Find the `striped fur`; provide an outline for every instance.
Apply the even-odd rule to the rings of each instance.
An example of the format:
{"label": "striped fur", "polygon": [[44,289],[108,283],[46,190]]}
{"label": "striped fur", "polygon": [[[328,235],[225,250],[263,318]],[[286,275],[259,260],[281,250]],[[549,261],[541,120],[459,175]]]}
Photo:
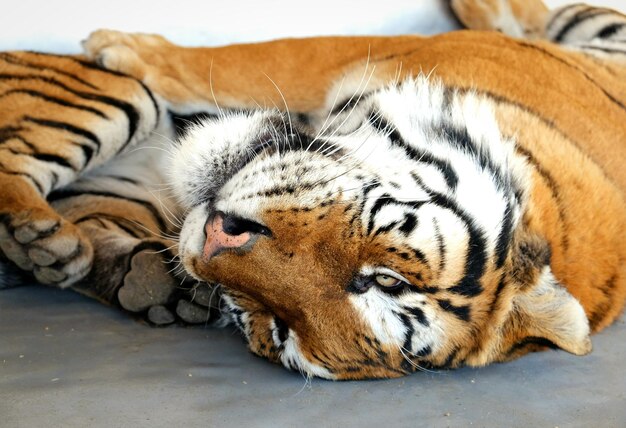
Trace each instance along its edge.
{"label": "striped fur", "polygon": [[[67,125],[61,135],[73,137],[55,149],[46,138],[28,158],[36,167],[11,171],[35,194],[47,197],[68,224],[77,226],[84,247],[92,248],[95,260],[89,273],[57,276],[45,270],[42,279],[66,285],[140,313],[175,310],[181,317],[189,296],[180,293],[157,252],[175,243],[150,235],[177,232],[166,220],[185,216],[177,248],[186,271],[198,280],[222,284],[220,311],[241,329],[252,351],[307,375],[336,379],[395,377],[418,370],[507,361],[533,350],[556,347],[581,356],[592,350],[589,334],[608,326],[622,311],[626,294],[625,202],[626,176],[621,161],[626,155],[625,17],[615,12],[576,4],[551,12],[538,0],[452,0],[454,11],[469,28],[499,31],[517,39],[489,32],[460,32],[425,39],[416,37],[289,40],[221,48],[180,48],[159,37],[99,31],[84,44],[88,57],[109,68],[137,77],[159,96],[156,106],[183,113],[205,110],[218,114],[190,127],[177,146],[167,147],[174,130],[168,118],[150,111],[146,89],[130,78],[112,73],[105,94],[134,106],[139,113],[137,129],[158,129],[157,134],[138,144],[160,150],[119,150],[137,144],[131,137],[131,120],[104,119],[95,110],[112,117],[112,105],[83,95],[103,84],[90,79],[107,73],[80,59],[54,57],[36,73],[86,88],[66,99],[36,97],[38,103],[55,104],[56,117],[22,116],[7,132],[26,126],[54,130],[70,109],[99,121],[81,131]],[[21,211],[9,207],[2,248],[9,258],[37,275],[50,260],[39,249],[49,250],[46,218],[12,226]],[[205,225],[217,212],[261,229],[248,246],[205,258]],[[136,92],[115,93],[116,80],[135,84]],[[89,156],[83,147],[95,147],[95,135],[104,154]],[[24,87],[16,86],[21,98],[34,98]],[[173,191],[154,195],[155,184]],[[30,229],[43,230],[28,242]],[[105,132],[108,122],[115,122],[115,131]],[[69,151],[76,136],[82,146]]]}
{"label": "striped fur", "polygon": [[64,286],[71,285],[89,273],[93,256],[93,249],[89,237],[68,218],[63,218],[46,202],[46,198],[58,199],[58,191],[68,192],[78,179],[86,180],[111,160],[147,138],[161,121],[161,112],[157,100],[145,86],[134,78],[100,68],[83,58],[24,52],[0,53],[0,181],[4,190],[0,199],[0,211],[3,221],[0,227],[0,247],[5,256],[27,271],[32,272],[39,281]]}

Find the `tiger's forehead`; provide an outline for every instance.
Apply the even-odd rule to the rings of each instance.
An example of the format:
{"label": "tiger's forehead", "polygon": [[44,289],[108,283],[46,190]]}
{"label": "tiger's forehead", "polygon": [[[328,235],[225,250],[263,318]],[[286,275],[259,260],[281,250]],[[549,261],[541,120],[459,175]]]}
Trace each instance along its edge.
{"label": "tiger's forehead", "polygon": [[[226,212],[236,212],[255,220],[260,220],[259,215],[269,210],[297,210],[312,209],[334,203],[364,204],[367,198],[377,194],[389,195],[398,200],[425,201],[429,199],[428,194],[416,186],[411,173],[416,166],[401,151],[394,150],[385,134],[376,132],[366,125],[348,134],[314,138],[315,150],[275,150],[270,153],[263,153],[247,164],[219,189],[215,199],[215,209]],[[421,174],[427,177],[438,173],[425,164]],[[297,142],[291,144],[298,145],[303,143]]]}
{"label": "tiger's forehead", "polygon": [[215,209],[225,212],[235,212],[257,221],[263,212],[278,210],[309,211],[321,206],[340,201],[355,201],[360,197],[363,179],[370,181],[376,180],[376,176],[364,170],[347,156],[332,157],[325,153],[301,151],[293,151],[284,153],[277,152],[260,156],[238,172],[220,189],[215,200]]}

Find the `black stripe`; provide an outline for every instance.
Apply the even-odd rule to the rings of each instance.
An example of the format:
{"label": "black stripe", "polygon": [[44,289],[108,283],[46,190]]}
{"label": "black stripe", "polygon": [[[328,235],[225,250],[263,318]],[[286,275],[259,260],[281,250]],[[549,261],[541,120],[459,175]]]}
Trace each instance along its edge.
{"label": "black stripe", "polygon": [[1,171],[0,169],[0,174],[4,174],[8,175],[24,177],[25,178],[32,182],[32,183],[37,189],[39,193],[43,195],[44,194],[44,190],[43,185],[39,183],[36,179],[29,174],[24,172],[20,172],[10,171],[6,169],[3,165],[0,165]]}
{"label": "black stripe", "polygon": [[154,95],[152,91],[141,81],[133,78],[142,88],[148,96],[150,99],[154,109],[157,120],[156,123],[158,125],[161,115],[160,108]]}
{"label": "black stripe", "polygon": [[498,302],[502,292],[507,284],[506,279],[506,275],[502,274],[496,290],[494,294],[494,297],[490,306],[489,314],[490,312],[490,314],[494,312],[496,308],[497,302]]}
{"label": "black stripe", "polygon": [[609,48],[601,46],[587,45],[582,45],[580,47],[586,50],[593,50],[611,54],[625,54],[626,56],[626,49],[622,50],[622,49]]}
{"label": "black stripe", "polygon": [[435,368],[446,369],[447,369],[451,368],[454,364],[454,363],[459,351],[458,347],[452,351],[443,363],[439,366],[435,366]]}
{"label": "black stripe", "polygon": [[624,28],[626,28],[626,24],[622,22],[618,23],[614,23],[606,26],[597,33],[594,37],[596,38],[600,38],[604,39],[609,38],[614,35],[620,31]]}
{"label": "black stripe", "polygon": [[439,224],[437,219],[434,216],[432,220],[433,222],[433,226],[435,230],[435,238],[437,242],[439,255],[439,272],[442,272],[445,267],[446,263],[446,249],[444,240],[440,230]]}
{"label": "black stripe", "polygon": [[363,213],[366,205],[369,199],[368,198],[369,194],[374,190],[381,187],[380,180],[376,179],[376,180],[368,182],[362,187],[362,194],[361,201],[358,206],[354,213],[349,222],[350,230],[350,237],[352,237],[354,233],[354,230],[361,230],[353,225],[359,220],[360,220]]}
{"label": "black stripe", "polygon": [[428,327],[430,324],[427,318],[424,313],[420,308],[416,307],[405,307],[406,310],[413,315],[418,322],[426,327]]}
{"label": "black stripe", "polygon": [[559,224],[561,228],[561,245],[566,252],[569,247],[569,239],[565,231],[565,224],[567,221],[567,212],[563,206],[563,202],[561,198],[559,185],[552,175],[538,160],[530,151],[518,144],[515,149],[520,154],[525,157],[535,170],[542,178],[546,184],[549,190],[557,208],[557,212],[559,219]]}
{"label": "black stripe", "polygon": [[24,116],[23,120],[34,123],[38,125],[55,129],[63,130],[86,138],[92,142],[96,145],[96,153],[99,153],[101,143],[99,139],[95,134],[88,130],[65,122],[36,118],[28,116]]}
{"label": "black stripe", "polygon": [[76,197],[87,196],[106,197],[118,199],[138,204],[150,211],[153,217],[159,225],[161,231],[168,230],[165,223],[156,207],[146,200],[138,199],[110,192],[102,191],[95,191],[75,189],[61,189],[51,193],[48,197],[48,202],[53,202],[64,199]]}
{"label": "black stripe", "polygon": [[[25,128],[21,126],[3,126],[5,127],[0,127],[0,144],[5,143],[5,142],[10,140],[16,138],[18,132],[23,131]],[[29,147],[32,148],[34,147]]]}
{"label": "black stripe", "polygon": [[[615,274],[604,283],[598,287],[604,297],[604,301],[596,305],[589,317],[589,323],[591,328],[594,329],[607,315],[609,310],[614,304],[614,294],[617,283],[617,274]],[[623,265],[620,262],[618,266]]]}
{"label": "black stripe", "polygon": [[418,260],[419,261],[427,267],[429,267],[428,261],[424,253],[420,250],[415,248],[410,248],[413,253],[414,258]]}
{"label": "black stripe", "polygon": [[0,98],[12,95],[13,94],[25,94],[35,98],[42,99],[48,102],[70,108],[89,112],[94,114],[104,119],[109,119],[103,112],[97,109],[87,106],[75,104],[63,99],[45,94],[39,91],[26,89],[14,89],[6,92],[0,95]]}
{"label": "black stripe", "polygon": [[88,94],[84,93],[82,97],[107,104],[117,108],[125,113],[128,121],[128,133],[127,138],[123,145],[118,149],[118,153],[125,149],[128,144],[130,143],[136,132],[140,118],[138,111],[129,103],[115,98],[99,95]]}
{"label": "black stripe", "polygon": [[425,357],[431,354],[432,353],[432,349],[431,346],[427,346],[414,353],[415,356],[418,357]]}
{"label": "black stripe", "polygon": [[496,243],[495,250],[494,248],[496,259],[496,267],[501,268],[504,264],[508,253],[509,245],[513,229],[513,220],[514,208],[510,202],[507,205],[503,221]]}
{"label": "black stripe", "polygon": [[551,349],[559,349],[559,347],[553,342],[545,338],[541,337],[537,337],[531,336],[532,337],[527,337],[512,346],[506,353],[507,356],[510,356],[516,352],[530,345],[536,345],[550,348]]}
{"label": "black stripe", "polygon": [[461,320],[467,322],[470,320],[470,309],[469,305],[456,306],[451,303],[450,300],[445,299],[437,300],[440,307],[444,310],[451,313]]}
{"label": "black stripe", "polygon": [[1,73],[0,80],[38,80],[56,86],[84,99],[103,103],[123,111],[128,120],[128,136],[126,141],[120,149],[123,150],[132,139],[136,131],[138,122],[140,118],[139,114],[135,108],[129,103],[118,99],[103,95],[94,94],[89,92],[79,91],[71,88],[56,79],[37,75],[20,75]]}
{"label": "black stripe", "polygon": [[[471,92],[487,96],[497,102],[504,103],[517,108],[533,116],[564,139],[566,140],[582,154],[588,156],[588,153],[582,149],[579,143],[577,142],[562,129],[556,125],[557,124],[539,112],[527,105],[506,97],[506,96],[482,89],[459,87],[454,88],[460,93],[466,93]],[[536,46],[529,45],[524,46],[537,49],[570,67],[575,68],[578,72],[585,73],[574,66],[542,49]],[[607,174],[600,163],[595,164],[601,171],[603,175],[608,181],[615,182]],[[612,96],[606,95],[610,98]]]}
{"label": "black stripe", "polygon": [[[140,85],[151,100],[157,118],[160,118],[160,108],[152,92],[142,81],[124,73],[108,69],[105,68],[96,63],[73,58],[76,62],[82,65],[83,67],[114,75],[118,77],[125,78],[134,81]],[[132,134],[128,139],[132,138]]]}
{"label": "black stripe", "polygon": [[375,215],[385,206],[393,202],[393,200],[389,194],[383,194],[377,199],[372,207],[369,212],[370,217],[367,230],[367,234],[370,234],[374,227]]}
{"label": "black stripe", "polygon": [[385,193],[378,198],[375,202],[372,207],[369,211],[370,216],[367,229],[367,234],[371,233],[373,229],[376,215],[380,210],[386,206],[391,204],[410,208],[417,209],[429,201],[400,201],[395,199],[389,194]]}
{"label": "black stripe", "polygon": [[[582,154],[589,157],[587,152],[583,150],[579,144],[568,135],[552,121],[541,114],[537,111],[533,110],[529,106],[495,93],[485,90],[478,90],[474,88],[467,88],[459,87],[455,89],[460,93],[465,93],[470,92],[482,94],[488,97],[499,103],[503,103],[519,109],[529,114],[559,135],[562,139],[566,140]],[[528,157],[531,162],[538,166],[538,170],[553,191],[553,195],[558,199],[558,187],[554,179],[539,163],[530,152],[517,145],[516,150]],[[614,182],[614,180],[608,176],[600,163],[595,164],[600,170],[604,178],[609,181]],[[516,193],[516,199],[521,200],[522,195],[521,190],[519,194]],[[564,213],[562,210],[560,218],[564,218]],[[513,189],[517,192],[520,189]]]}
{"label": "black stripe", "polygon": [[404,334],[405,338],[404,342],[402,346],[403,350],[407,352],[412,354],[412,339],[415,332],[413,324],[407,315],[403,313],[394,313],[401,321],[405,328],[405,332]]}
{"label": "black stripe", "polygon": [[566,25],[565,24],[553,39],[556,43],[561,43],[571,30],[588,20],[596,17],[613,13],[612,11],[605,9],[600,9],[589,7],[589,8],[578,12],[572,17]]}
{"label": "black stripe", "polygon": [[381,227],[376,230],[373,234],[373,236],[377,236],[381,234],[385,233],[393,229],[398,226],[399,223],[397,222],[392,222],[387,225]]}
{"label": "black stripe", "polygon": [[[32,143],[25,139],[19,135],[15,134],[6,133],[5,135],[0,135],[0,144],[4,143],[11,140],[15,140],[19,141],[28,148],[33,151],[37,151],[37,147]],[[23,130],[26,128],[16,128],[15,129]]]}
{"label": "black stripe", "polygon": [[[76,171],[81,168],[77,168],[72,165],[64,158],[60,160],[45,159],[40,156],[46,156],[48,157],[56,155],[46,154],[39,154],[38,148],[33,144],[27,140],[18,135],[6,135],[7,140],[12,140],[10,139],[18,140],[35,153],[40,155],[31,154],[20,152],[13,150],[9,149],[12,153],[22,155],[32,156],[37,158],[41,160],[47,161],[51,160],[63,166],[66,166]],[[81,149],[85,156],[85,165],[88,163],[93,155],[93,150],[91,147],[75,142],[70,143],[77,146]],[[0,143],[4,142],[0,135]],[[67,161],[67,165],[63,164]],[[23,127],[18,129],[24,129]]]}
{"label": "black stripe", "polygon": [[[315,350],[311,350],[311,356],[326,368],[330,365],[330,360],[327,356],[323,357],[318,354]],[[361,369],[358,367],[354,367],[355,371],[359,371]],[[263,349],[264,344],[261,344],[261,349]],[[347,370],[349,371],[353,371],[354,370]]]}
{"label": "black stripe", "polygon": [[262,192],[253,193],[243,196],[242,199],[247,199],[254,198],[258,196],[269,197],[279,196],[287,194],[291,195],[299,191],[304,191],[314,189],[319,187],[319,182],[307,182],[305,183],[297,183],[296,185],[276,186],[272,188]]}
{"label": "black stripe", "polygon": [[[547,31],[545,32],[548,32],[558,19],[562,17],[563,14],[573,8],[583,6],[579,3],[575,3],[577,4],[572,4],[565,6],[560,9],[552,16],[548,22],[545,27]],[[589,9],[584,9],[587,10]]]}
{"label": "black stripe", "polygon": [[360,95],[355,94],[349,98],[342,101],[336,107],[332,109],[331,114],[336,115],[341,113],[348,109],[352,110],[357,107],[358,104],[365,100],[370,96],[372,92],[364,94],[358,94]]}
{"label": "black stripe", "polygon": [[74,167],[68,160],[61,156],[51,154],[37,153],[31,154],[27,154],[23,153],[23,155],[32,157],[43,162],[54,163],[62,167],[68,168],[78,172],[78,168]]}
{"label": "black stripe", "polygon": [[563,138],[566,139],[582,153],[583,153],[581,147],[551,120],[531,108],[527,105],[488,90],[474,88],[456,87],[456,91],[463,94],[472,93],[483,95],[492,99],[497,102],[509,105],[519,109],[535,117],[539,121],[552,130],[557,133]]}
{"label": "black stripe", "polygon": [[522,192],[518,189],[513,188],[513,184],[510,175],[496,164],[492,158],[489,151],[479,147],[471,137],[466,127],[459,127],[449,122],[445,121],[435,125],[431,128],[431,132],[443,139],[452,146],[456,148],[463,153],[471,155],[478,164],[482,170],[486,170],[494,179],[497,189],[506,196],[510,192],[514,193],[516,196]]}
{"label": "black stripe", "polygon": [[487,257],[485,248],[486,242],[483,233],[470,216],[451,199],[426,187],[419,176],[411,174],[417,185],[421,187],[424,191],[428,193],[432,203],[437,205],[444,209],[451,211],[465,223],[469,235],[469,239],[466,260],[465,274],[458,284],[447,289],[448,291],[468,297],[474,297],[483,291],[480,281],[483,274]]}
{"label": "black stripe", "polygon": [[85,160],[83,165],[81,169],[84,169],[89,163],[93,157],[94,152],[93,148],[88,145],[79,143],[77,142],[72,142],[73,145],[79,147],[83,153]]}
{"label": "black stripe", "polygon": [[50,175],[51,184],[50,186],[51,190],[55,188],[56,188],[57,185],[59,181],[59,177],[57,173],[53,171],[48,171],[48,172]]}
{"label": "black stripe", "polygon": [[27,153],[11,148],[0,148],[0,150],[4,150],[18,156],[24,156],[31,157],[44,162],[50,163],[54,163],[62,167],[69,168],[77,172],[77,170],[67,159],[61,156],[53,154],[49,154],[36,152],[32,153]]}
{"label": "black stripe", "polygon": [[177,138],[184,135],[187,130],[192,126],[211,120],[219,119],[219,115],[216,113],[202,112],[198,112],[184,115],[176,113],[177,112],[168,111],[168,115],[172,121],[173,126],[175,130]]}
{"label": "black stripe", "polygon": [[[74,74],[64,70],[48,65],[33,64],[32,62],[27,61],[23,58],[19,58],[13,54],[4,52],[6,53],[0,53],[0,58],[6,62],[11,64],[25,67],[38,70],[51,71],[60,75],[67,77],[92,89],[99,90],[97,86],[85,80]],[[62,57],[67,59],[72,57]]]}
{"label": "black stripe", "polygon": [[407,236],[414,230],[417,225],[418,221],[416,216],[410,213],[406,213],[405,215],[405,219],[401,226],[399,227],[399,231],[405,235],[406,236]]}
{"label": "black stripe", "polygon": [[393,146],[400,147],[411,160],[432,165],[440,171],[444,178],[448,186],[451,190],[455,189],[458,183],[458,176],[450,163],[446,160],[440,159],[430,153],[418,149],[407,144],[397,129],[392,125],[378,113],[371,112],[368,119],[371,126],[381,133],[386,134]]}

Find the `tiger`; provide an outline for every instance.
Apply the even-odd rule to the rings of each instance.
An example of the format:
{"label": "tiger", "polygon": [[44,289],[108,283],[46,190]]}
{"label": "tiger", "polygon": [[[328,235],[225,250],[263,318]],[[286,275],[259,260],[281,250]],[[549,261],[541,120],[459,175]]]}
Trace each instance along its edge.
{"label": "tiger", "polygon": [[550,11],[541,0],[451,0],[451,8],[467,30],[433,36],[319,37],[217,47],[185,48],[158,36],[99,30],[87,37],[81,57],[8,52],[2,55],[0,157],[0,249],[6,259],[42,283],[71,288],[144,317],[154,324],[215,319],[220,325],[235,324],[252,352],[305,375],[335,380],[393,378],[420,371],[475,367],[512,360],[530,352],[553,348],[583,356],[592,351],[591,336],[620,317],[626,298],[626,168],[626,16],[612,10],[575,3]]}

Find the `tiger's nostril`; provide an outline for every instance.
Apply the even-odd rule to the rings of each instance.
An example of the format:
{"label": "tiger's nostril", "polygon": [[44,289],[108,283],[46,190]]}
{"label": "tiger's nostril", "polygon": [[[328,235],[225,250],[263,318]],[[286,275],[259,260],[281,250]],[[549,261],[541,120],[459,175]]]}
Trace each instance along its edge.
{"label": "tiger's nostril", "polygon": [[223,213],[219,213],[222,218],[222,230],[227,234],[233,236],[237,236],[247,232],[259,234],[267,236],[271,236],[271,231],[266,227],[256,222],[238,217],[236,216]]}
{"label": "tiger's nostril", "polygon": [[206,261],[226,249],[243,249],[256,241],[257,235],[264,235],[268,237],[272,236],[271,231],[266,227],[258,223],[235,216],[217,212],[214,217],[209,217],[205,225],[205,233],[206,238],[202,254]]}

